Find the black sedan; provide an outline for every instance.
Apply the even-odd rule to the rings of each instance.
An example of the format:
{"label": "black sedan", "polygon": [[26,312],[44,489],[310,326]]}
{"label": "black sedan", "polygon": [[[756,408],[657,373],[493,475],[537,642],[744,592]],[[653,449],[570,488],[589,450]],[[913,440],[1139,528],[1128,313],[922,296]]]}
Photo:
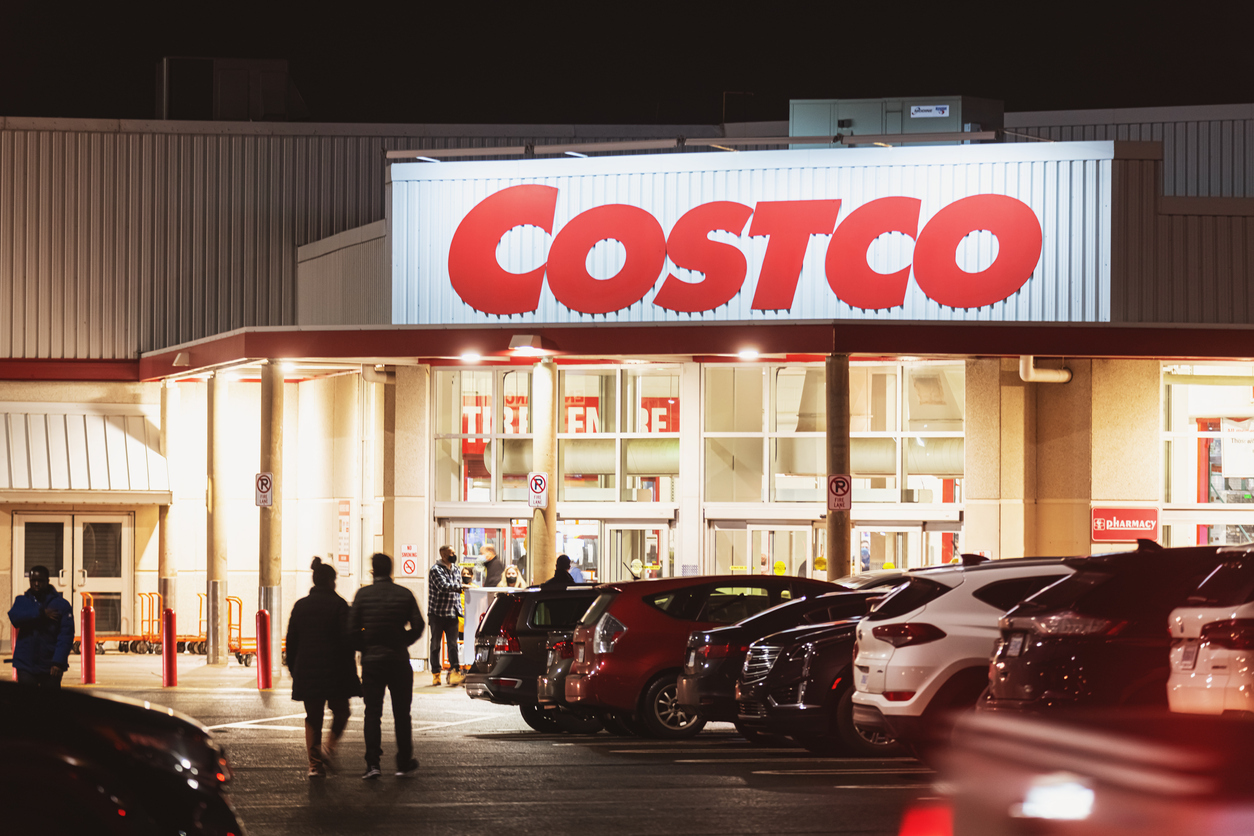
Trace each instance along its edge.
{"label": "black sedan", "polygon": [[698,712],[709,721],[738,722],[734,688],[750,643],[767,635],[795,626],[828,623],[865,614],[873,599],[880,597],[907,577],[904,572],[885,572],[870,574],[849,580],[861,584],[860,588],[797,599],[774,607],[733,625],[690,633],[683,672],[678,681],[678,702],[686,709]]}
{"label": "black sedan", "polygon": [[752,643],[735,687],[738,727],[752,734],[789,736],[812,752],[884,758],[902,753],[900,746],[883,732],[857,729],[852,721],[852,659],[858,617],[827,624],[797,627],[768,636]]}
{"label": "black sedan", "polygon": [[66,690],[52,691],[0,681],[0,795],[6,832],[26,834],[53,832],[93,834],[126,834],[193,833],[205,836],[240,836],[244,832],[224,789],[231,775],[224,753],[203,726],[173,710],[116,697],[98,697]]}

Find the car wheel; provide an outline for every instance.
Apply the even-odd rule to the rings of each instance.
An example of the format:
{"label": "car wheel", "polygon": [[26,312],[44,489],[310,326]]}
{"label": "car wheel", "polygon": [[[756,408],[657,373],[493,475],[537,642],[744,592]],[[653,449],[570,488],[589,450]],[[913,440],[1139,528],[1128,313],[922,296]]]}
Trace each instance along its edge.
{"label": "car wheel", "polygon": [[697,714],[684,710],[679,704],[677,694],[677,677],[672,674],[657,678],[646,690],[641,702],[642,707],[640,717],[650,737],[669,739],[680,739],[694,736],[704,728],[706,721]]}
{"label": "car wheel", "polygon": [[563,732],[574,734],[581,734],[585,735],[598,733],[604,728],[604,724],[600,717],[582,712],[578,712],[565,708],[559,708],[555,711],[545,713],[553,715],[553,719]]}
{"label": "car wheel", "polygon": [[556,719],[552,716],[554,712],[544,710],[539,705],[520,705],[519,709],[524,722],[534,730],[545,733],[561,733],[563,730],[559,725]]}
{"label": "car wheel", "polygon": [[834,736],[845,752],[853,756],[868,757],[894,757],[903,754],[904,750],[884,729],[859,728],[853,723],[852,712],[852,701],[853,689],[846,689],[835,705],[833,723]]}
{"label": "car wheel", "polygon": [[637,733],[630,718],[618,712],[610,711],[602,713],[601,720],[606,731],[612,735],[623,737],[636,737]]}

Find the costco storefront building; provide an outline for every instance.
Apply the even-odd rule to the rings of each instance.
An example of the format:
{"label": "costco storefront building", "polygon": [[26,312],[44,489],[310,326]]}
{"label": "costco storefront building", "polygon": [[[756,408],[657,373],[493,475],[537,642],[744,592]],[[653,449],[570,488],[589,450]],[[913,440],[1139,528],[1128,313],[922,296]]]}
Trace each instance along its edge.
{"label": "costco storefront building", "polygon": [[[420,591],[437,545],[448,541],[470,563],[487,543],[537,581],[548,577],[555,553],[568,553],[592,581],[724,572],[833,576],[882,567],[936,565],[967,551],[1002,557],[1115,549],[1142,536],[1170,545],[1245,541],[1254,523],[1254,382],[1250,248],[1254,199],[1246,196],[1244,167],[1222,166],[1201,190],[1176,177],[1179,146],[1243,150],[1243,135],[1209,143],[1158,139],[1109,113],[1007,115],[1020,133],[1111,135],[1072,141],[817,148],[614,155],[538,158],[379,162],[381,148],[432,148],[434,134],[322,126],[251,128],[172,123],[46,124],[8,119],[0,133],[0,279],[9,295],[0,525],[9,527],[0,583],[11,595],[28,565],[52,562],[65,592],[89,591],[113,610],[101,632],[133,630],[136,593],[159,590],[190,622],[204,592],[211,620],[221,618],[226,595],[281,611],[306,588],[309,557],[331,555],[351,590],[376,549],[412,561],[402,579]],[[332,145],[370,157],[338,192]],[[1165,109],[1137,116],[1156,125],[1200,123],[1201,113]],[[273,472],[273,506],[257,508],[256,475]],[[1234,106],[1225,122],[1248,124],[1254,115]],[[474,143],[450,128],[444,147]],[[89,188],[108,169],[104,200]]]}

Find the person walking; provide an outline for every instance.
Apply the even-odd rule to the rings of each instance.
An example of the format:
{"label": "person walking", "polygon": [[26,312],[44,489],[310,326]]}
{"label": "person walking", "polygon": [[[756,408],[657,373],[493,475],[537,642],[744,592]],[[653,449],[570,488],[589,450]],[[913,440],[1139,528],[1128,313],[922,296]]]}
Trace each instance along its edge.
{"label": "person walking", "polygon": [[48,689],[60,689],[63,673],[68,669],[68,658],[74,635],[74,621],[72,609],[61,593],[50,585],[48,569],[40,564],[30,568],[28,575],[30,585],[28,590],[17,598],[8,615],[10,622],[18,631],[12,663],[20,683]]}
{"label": "person walking", "polygon": [[503,586],[503,579],[505,571],[504,562],[498,558],[495,547],[491,545],[484,545],[480,550],[480,555],[483,561],[483,587],[488,588]]}
{"label": "person walking", "polygon": [[397,776],[409,776],[417,771],[419,764],[413,753],[411,712],[413,676],[408,647],[419,639],[426,625],[413,594],[392,580],[392,559],[384,553],[375,553],[371,559],[373,583],[358,590],[349,613],[349,642],[361,650],[365,714],[366,770],[362,777],[367,780],[379,779],[382,749],[381,726],[384,692],[390,692],[395,727]]}
{"label": "person walking", "polygon": [[460,671],[457,639],[459,618],[463,615],[462,602],[462,578],[455,564],[455,554],[450,546],[445,545],[439,548],[439,559],[431,568],[429,575],[428,617],[431,625],[429,655],[434,685],[441,685],[441,638],[445,640],[450,668],[448,685],[456,685],[464,681],[464,674]]}
{"label": "person walking", "polygon": [[[347,633],[349,605],[335,590],[336,569],[315,556],[311,565],[313,586],[307,596],[297,601],[291,610],[286,637],[286,663],[293,679],[291,700],[303,702],[306,711],[305,732],[309,778],[326,777],[328,767],[334,768],[334,756],[350,716],[349,699],[363,694],[357,672],[355,656]],[[324,746],[322,739],[324,713],[327,706],[331,710],[332,720],[329,737]]]}
{"label": "person walking", "polygon": [[556,560],[554,577],[540,584],[540,588],[545,589],[564,589],[575,582],[569,570],[571,565],[571,560],[566,554],[560,554]]}

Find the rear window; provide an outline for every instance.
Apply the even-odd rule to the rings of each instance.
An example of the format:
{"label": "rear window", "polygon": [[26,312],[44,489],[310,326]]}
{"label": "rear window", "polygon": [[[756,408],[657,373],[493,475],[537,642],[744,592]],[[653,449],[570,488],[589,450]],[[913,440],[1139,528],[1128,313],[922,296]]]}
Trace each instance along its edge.
{"label": "rear window", "polygon": [[1254,601],[1254,561],[1241,560],[1227,562],[1219,566],[1204,579],[1195,592],[1186,599],[1185,605],[1213,607],[1235,606]]}
{"label": "rear window", "polygon": [[1062,575],[1049,575],[1024,578],[1007,579],[990,583],[973,593],[973,597],[991,606],[1004,613],[1025,599],[1047,586],[1061,579]]}
{"label": "rear window", "polygon": [[618,592],[605,592],[598,595],[579,620],[577,624],[582,625],[594,624],[608,608],[616,596]]}
{"label": "rear window", "polygon": [[489,605],[476,634],[481,636],[492,635],[498,633],[507,614],[511,612],[519,600],[519,596],[498,593]]}
{"label": "rear window", "polygon": [[1137,564],[1126,563],[1117,567],[1120,571],[1080,571],[1027,599],[1023,604],[1024,611],[1043,611],[1069,609],[1083,614],[1147,625],[1154,630],[1161,629],[1161,623],[1173,608],[1183,605],[1188,596],[1214,568],[1214,563],[1174,559],[1169,562],[1142,558]]}
{"label": "rear window", "polygon": [[556,629],[568,629],[579,623],[581,618],[595,599],[595,594],[538,600],[529,620],[529,627]]}
{"label": "rear window", "polygon": [[889,594],[868,614],[867,619],[871,621],[883,620],[904,615],[924,605],[950,591],[950,587],[925,578],[913,577],[906,583]]}

